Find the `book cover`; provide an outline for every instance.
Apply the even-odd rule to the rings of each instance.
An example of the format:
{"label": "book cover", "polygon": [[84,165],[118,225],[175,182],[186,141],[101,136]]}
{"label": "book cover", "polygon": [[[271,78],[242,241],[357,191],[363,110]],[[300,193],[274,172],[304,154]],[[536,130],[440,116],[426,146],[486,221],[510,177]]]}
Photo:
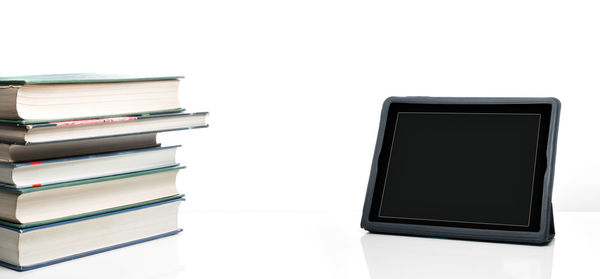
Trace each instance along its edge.
{"label": "book cover", "polygon": [[[4,125],[20,127],[29,126],[33,127],[37,125],[46,126],[57,126],[55,124],[59,124],[62,122],[73,122],[80,125],[85,124],[91,124],[106,123],[141,119],[158,116],[186,115],[185,109],[181,108],[177,109],[149,112],[143,112],[131,114],[108,115],[104,116],[96,117],[64,119],[38,120],[20,120],[0,119],[0,125]],[[207,112],[197,112],[193,113],[187,113],[188,115],[201,114],[207,114]]]}
{"label": "book cover", "polygon": [[162,146],[147,148],[130,150],[104,153],[88,155],[68,157],[37,161],[33,162],[20,162],[16,163],[10,162],[0,162],[0,166],[9,166],[13,168],[18,168],[33,165],[40,165],[52,163],[63,162],[75,161],[87,159],[107,157],[114,156],[136,153],[152,151],[159,150],[168,149],[181,147],[181,145],[176,145],[174,146],[168,146],[162,147]]}
{"label": "book cover", "polygon": [[[67,119],[69,120],[43,121],[31,121],[9,120],[0,120],[0,129],[9,130],[22,130],[26,132],[38,128],[80,126],[104,124],[110,125],[111,123],[124,122],[134,122],[140,120],[144,120],[160,118],[195,117],[206,117],[209,112],[196,112],[192,113],[174,112],[162,112],[156,113],[138,115],[113,116],[105,118]],[[122,133],[106,136],[99,136],[50,141],[34,142],[30,142],[22,140],[6,139],[0,139],[0,143],[26,145],[34,144],[64,142],[76,140],[108,138],[118,136],[136,135],[143,134],[164,132],[182,130],[201,128],[205,128],[209,126],[208,124],[201,124],[199,125],[192,125],[180,128],[168,128],[148,130],[142,132],[126,133]]]}
{"label": "book cover", "polygon": [[127,173],[92,178],[72,181],[58,183],[45,185],[28,187],[16,188],[12,185],[0,184],[0,191],[17,194],[21,194],[58,188],[67,187],[84,184],[120,179],[150,174],[169,171],[178,170],[185,168],[184,166],[175,165],[173,166],[153,169]]}
{"label": "book cover", "polygon": [[59,74],[37,75],[16,76],[6,77],[0,77],[0,85],[15,85],[38,84],[53,84],[76,83],[84,83],[129,82],[144,81],[167,80],[181,79],[185,76],[147,76],[129,75],[107,74],[85,73],[73,73],[71,74]]}

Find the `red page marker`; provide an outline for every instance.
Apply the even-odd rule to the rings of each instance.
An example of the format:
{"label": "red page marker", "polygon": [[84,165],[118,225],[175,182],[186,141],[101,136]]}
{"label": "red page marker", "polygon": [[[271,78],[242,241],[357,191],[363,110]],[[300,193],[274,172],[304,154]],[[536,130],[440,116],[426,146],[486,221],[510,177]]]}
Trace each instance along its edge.
{"label": "red page marker", "polygon": [[31,162],[32,165],[38,165],[42,163],[38,161],[39,162]]}
{"label": "red page marker", "polygon": [[33,184],[32,187],[39,187],[42,185],[40,184]]}
{"label": "red page marker", "polygon": [[108,123],[117,122],[128,121],[137,120],[138,118],[139,117],[131,116],[126,116],[122,117],[104,118],[87,119],[79,120],[67,121],[51,122],[49,123],[54,124],[57,126],[64,126],[85,125]]}

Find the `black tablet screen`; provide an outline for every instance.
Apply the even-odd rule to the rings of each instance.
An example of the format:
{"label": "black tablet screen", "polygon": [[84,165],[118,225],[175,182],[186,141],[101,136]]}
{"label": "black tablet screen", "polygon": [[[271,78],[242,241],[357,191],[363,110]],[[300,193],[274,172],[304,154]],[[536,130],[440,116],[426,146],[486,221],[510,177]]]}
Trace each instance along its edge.
{"label": "black tablet screen", "polygon": [[386,153],[380,161],[379,170],[385,173],[379,181],[379,197],[376,201],[376,218],[401,222],[431,224],[448,223],[459,223],[473,227],[511,227],[518,230],[532,230],[538,226],[540,212],[532,212],[536,198],[536,178],[536,163],[541,156],[540,141],[544,119],[543,110],[513,110],[499,109],[488,111],[484,109],[460,109],[460,112],[449,110],[441,111],[431,108],[423,111],[413,108],[408,110],[392,109],[389,117],[384,149]]}

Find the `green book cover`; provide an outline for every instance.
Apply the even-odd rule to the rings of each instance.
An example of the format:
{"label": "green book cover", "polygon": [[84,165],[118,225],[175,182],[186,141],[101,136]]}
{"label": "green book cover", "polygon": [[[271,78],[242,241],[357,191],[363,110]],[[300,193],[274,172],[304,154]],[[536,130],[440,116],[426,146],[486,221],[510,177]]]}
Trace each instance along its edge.
{"label": "green book cover", "polygon": [[0,186],[0,191],[2,191],[19,195],[25,193],[27,193],[65,187],[75,186],[77,185],[93,183],[106,181],[126,178],[150,174],[169,171],[178,170],[185,168],[184,166],[170,166],[172,167],[167,167],[148,170],[134,172],[114,175],[93,178],[73,181],[51,184],[35,187],[16,188],[10,187]]}
{"label": "green book cover", "polygon": [[15,85],[38,84],[53,84],[76,83],[92,83],[115,82],[153,81],[156,80],[172,80],[185,78],[182,76],[145,76],[129,75],[107,74],[85,73],[75,73],[71,74],[59,74],[37,75],[18,76],[4,77],[0,77],[0,85]]}

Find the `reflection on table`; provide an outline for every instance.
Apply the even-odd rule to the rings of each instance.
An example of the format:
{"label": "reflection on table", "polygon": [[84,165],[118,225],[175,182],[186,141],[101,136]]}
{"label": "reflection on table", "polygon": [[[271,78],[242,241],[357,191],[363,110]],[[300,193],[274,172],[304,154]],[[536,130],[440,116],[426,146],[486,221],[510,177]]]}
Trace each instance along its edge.
{"label": "reflection on table", "polygon": [[488,278],[525,278],[544,279],[551,278],[554,246],[554,241],[547,246],[536,246],[481,242],[415,237],[373,234],[368,233],[363,236],[361,240],[364,256],[372,279],[401,278]]}

